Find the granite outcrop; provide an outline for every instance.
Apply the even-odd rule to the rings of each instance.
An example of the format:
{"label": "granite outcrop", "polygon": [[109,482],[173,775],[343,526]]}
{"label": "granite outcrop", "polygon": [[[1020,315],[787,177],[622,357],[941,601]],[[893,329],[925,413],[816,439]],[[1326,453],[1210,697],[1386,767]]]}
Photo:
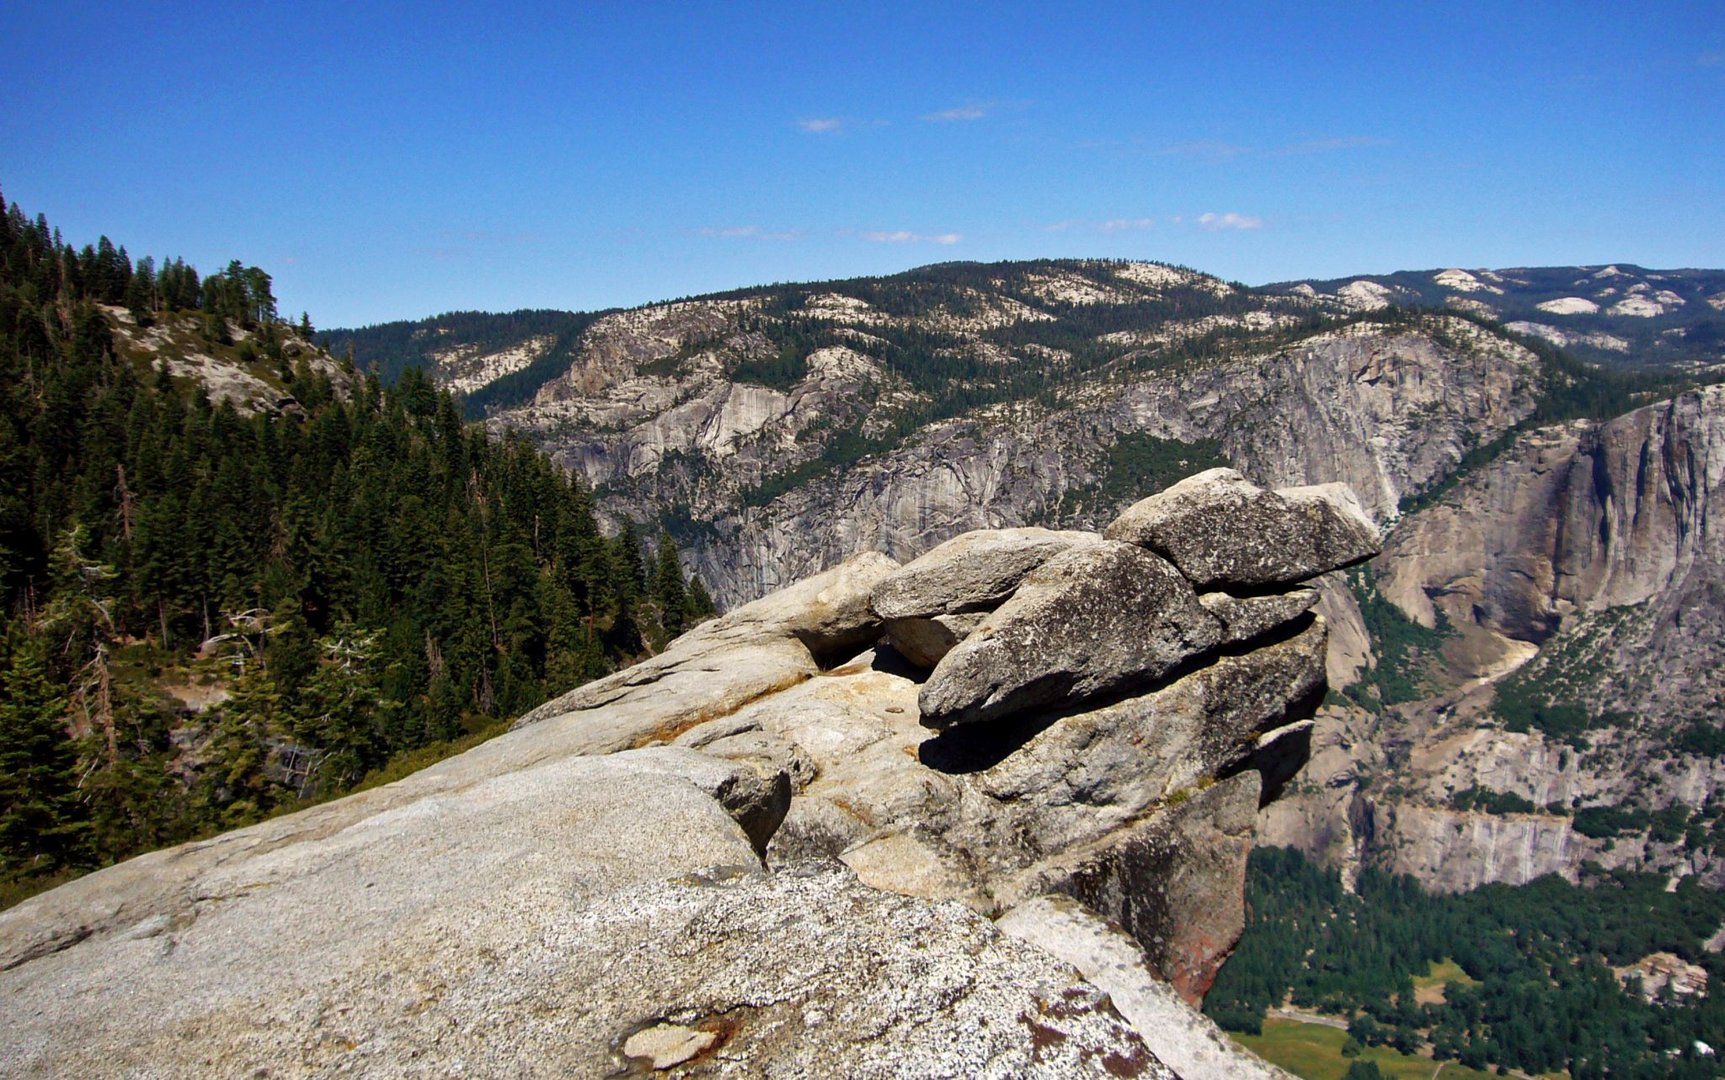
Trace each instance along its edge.
{"label": "granite outcrop", "polygon": [[[1371,551],[1316,542],[1245,596],[1197,585],[1153,550],[1087,533],[963,537],[947,550],[971,553],[939,572],[869,553],[698,627],[647,662],[576,690],[524,716],[511,732],[395,784],[106,869],[0,913],[0,1055],[13,1075],[416,1075],[1173,1076],[1277,1075],[1224,1042],[1194,1010],[1242,930],[1244,866],[1258,814],[1303,764],[1325,677],[1326,629],[1307,582]],[[893,620],[958,617],[946,652],[918,657],[894,646]],[[1289,498],[1217,473],[1188,482],[1274,508]],[[1199,502],[1183,529],[1232,544],[1234,519]],[[980,663],[996,640],[1018,644]]]}

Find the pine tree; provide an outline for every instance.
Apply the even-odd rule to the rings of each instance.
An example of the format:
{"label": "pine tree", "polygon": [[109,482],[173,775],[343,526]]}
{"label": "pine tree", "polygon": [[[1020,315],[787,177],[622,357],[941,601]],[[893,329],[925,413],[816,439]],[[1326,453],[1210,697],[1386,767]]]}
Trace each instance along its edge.
{"label": "pine tree", "polygon": [[278,801],[281,791],[270,781],[267,769],[271,739],[286,727],[282,695],[267,669],[254,658],[247,658],[245,673],[238,679],[229,698],[221,704],[215,730],[206,751],[208,759],[203,774],[203,798],[207,807],[226,828],[253,822]]}
{"label": "pine tree", "polygon": [[714,616],[717,612],[716,605],[704,583],[698,574],[691,573],[688,584],[688,600],[686,606],[686,624],[692,626]]}
{"label": "pine tree", "polygon": [[65,691],[53,683],[37,646],[27,644],[14,648],[10,666],[0,677],[0,867],[7,875],[50,872],[77,864],[83,858],[85,831],[75,777],[75,754],[66,732],[68,701]]}
{"label": "pine tree", "polygon": [[661,530],[652,583],[652,597],[659,607],[661,624],[668,637],[674,637],[682,631],[686,623],[688,594],[676,546],[668,532]]}

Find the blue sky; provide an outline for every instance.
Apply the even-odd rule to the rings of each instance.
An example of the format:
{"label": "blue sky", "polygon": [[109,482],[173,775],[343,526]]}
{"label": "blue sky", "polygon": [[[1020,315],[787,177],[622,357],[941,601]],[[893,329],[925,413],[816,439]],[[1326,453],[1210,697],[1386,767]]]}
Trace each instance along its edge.
{"label": "blue sky", "polygon": [[1718,4],[948,4],[99,4],[15,0],[0,7],[8,70],[0,85],[0,190],[81,244],[105,233],[137,255],[182,255],[208,272],[236,257],[272,272],[282,308],[323,326],[354,325],[460,309],[613,307],[758,283],[882,273],[950,259],[1110,256],[1172,260],[1247,283],[1433,267],[1629,262],[1650,266],[1725,266],[1725,5]]}

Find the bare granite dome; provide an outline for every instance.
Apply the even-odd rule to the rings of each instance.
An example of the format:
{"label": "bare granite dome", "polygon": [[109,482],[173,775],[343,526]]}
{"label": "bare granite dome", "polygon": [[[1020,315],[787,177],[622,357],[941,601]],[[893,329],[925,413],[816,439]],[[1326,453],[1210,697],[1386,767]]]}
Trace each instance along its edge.
{"label": "bare granite dome", "polygon": [[[1333,542],[1320,510],[1286,516],[1294,562],[1237,596],[1181,573],[1185,565],[1122,539],[1024,529],[962,537],[906,567],[869,553],[694,629],[656,657],[532,711],[508,734],[392,785],[112,867],[0,913],[0,1058],[8,1075],[533,1076],[1279,1076],[1227,1042],[1194,1010],[1241,931],[1243,872],[1258,811],[1305,762],[1312,710],[1325,689],[1325,625],[1303,580],[1370,553],[1376,534]],[[1272,509],[1348,503],[1344,494],[1244,491],[1237,477],[1197,478]],[[1202,497],[1181,535],[1234,544],[1227,519],[1204,521]],[[894,648],[903,631],[943,617],[944,646]]]}

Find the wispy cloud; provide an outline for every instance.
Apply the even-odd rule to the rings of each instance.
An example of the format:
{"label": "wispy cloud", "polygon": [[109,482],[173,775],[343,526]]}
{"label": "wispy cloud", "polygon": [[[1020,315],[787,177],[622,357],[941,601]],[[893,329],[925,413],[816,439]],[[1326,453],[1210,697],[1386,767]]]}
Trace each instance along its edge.
{"label": "wispy cloud", "polygon": [[942,245],[952,245],[961,242],[963,238],[961,234],[954,232],[934,234],[925,234],[904,230],[896,230],[890,231],[877,230],[860,232],[861,239],[879,243],[932,243]]}
{"label": "wispy cloud", "polygon": [[1168,145],[1159,152],[1164,156],[1180,156],[1197,158],[1201,160],[1216,162],[1224,161],[1253,153],[1253,148],[1246,146],[1214,140],[1199,140]]}
{"label": "wispy cloud", "polygon": [[1290,143],[1270,152],[1279,155],[1289,155],[1327,152],[1389,145],[1391,140],[1370,136],[1354,135],[1316,139]]}
{"label": "wispy cloud", "polygon": [[1149,229],[1155,226],[1156,219],[1149,217],[1121,217],[1100,221],[1085,219],[1067,219],[1040,225],[1042,231],[1057,233],[1076,231],[1094,232],[1108,234]]}
{"label": "wispy cloud", "polygon": [[833,134],[843,130],[846,121],[839,117],[816,117],[799,119],[795,124],[804,133],[819,134]]}
{"label": "wispy cloud", "polygon": [[1257,230],[1265,224],[1262,218],[1231,212],[1219,213],[1207,212],[1200,215],[1197,220],[1202,228],[1213,231],[1224,230]]}
{"label": "wispy cloud", "polygon": [[984,118],[990,112],[986,106],[977,104],[972,104],[945,109],[925,114],[920,119],[929,122],[951,122],[972,121]]}
{"label": "wispy cloud", "polygon": [[1373,136],[1359,135],[1344,135],[1296,141],[1269,147],[1254,146],[1215,140],[1198,140],[1166,145],[1157,152],[1162,156],[1187,157],[1210,163],[1219,163],[1242,158],[1261,158],[1323,153],[1390,145],[1390,140]]}
{"label": "wispy cloud", "polygon": [[704,227],[697,230],[697,234],[704,237],[732,239],[793,240],[801,238],[804,234],[801,230],[771,230],[754,224],[749,225],[720,227]]}

